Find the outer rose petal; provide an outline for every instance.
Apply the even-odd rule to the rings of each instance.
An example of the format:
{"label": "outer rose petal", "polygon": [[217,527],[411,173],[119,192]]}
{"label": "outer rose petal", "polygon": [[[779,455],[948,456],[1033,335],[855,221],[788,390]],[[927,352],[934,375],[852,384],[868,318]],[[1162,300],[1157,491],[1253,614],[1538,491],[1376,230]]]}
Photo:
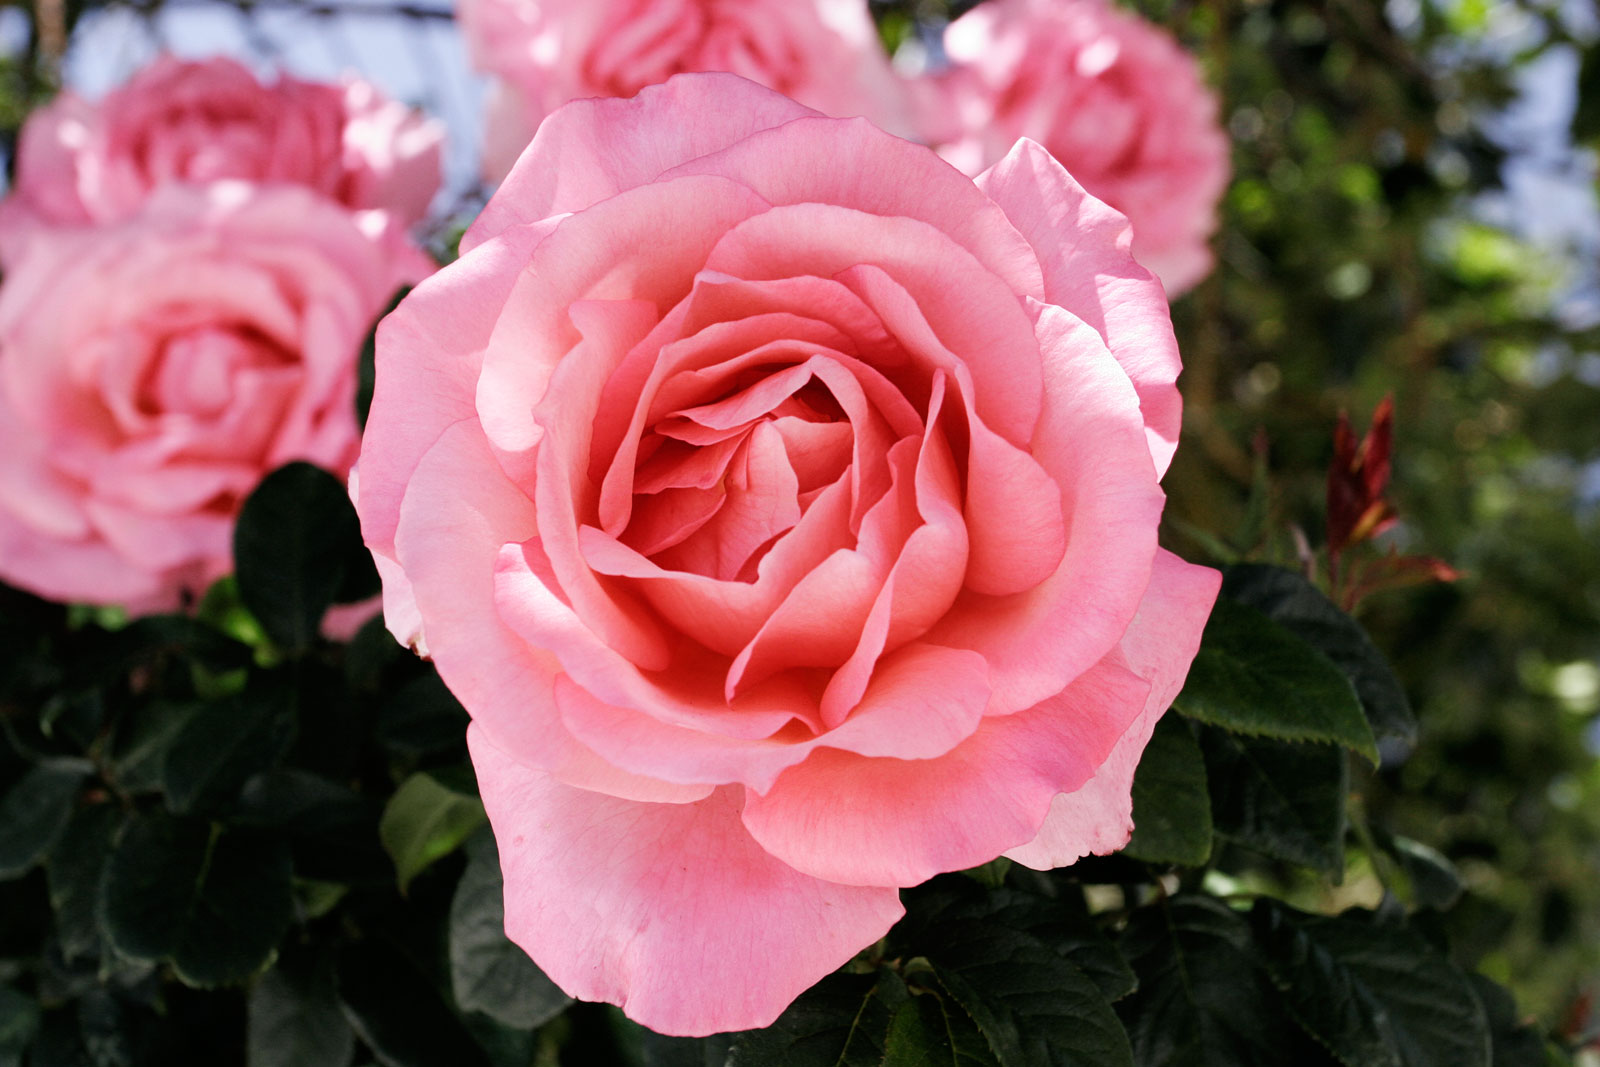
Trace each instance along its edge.
{"label": "outer rose petal", "polygon": [[629,99],[587,99],[574,101],[547,117],[496,194],[465,233],[460,246],[463,254],[512,226],[542,221],[552,216],[580,211],[616,194],[654,181],[659,175],[689,161],[731,147],[756,132],[817,113],[784,96],[732,75],[676,76]]}
{"label": "outer rose petal", "polygon": [[801,874],[764,852],[740,827],[738,790],[723,789],[695,805],[640,804],[570,788],[510,758],[474,726],[467,735],[486,808],[498,841],[504,874],[507,933],[571,996],[617,1004],[633,1019],[660,1033],[690,1036],[770,1025],[796,996],[881,936],[904,914],[895,889],[840,886]]}
{"label": "outer rose petal", "polygon": [[1152,683],[1149,697],[1138,718],[1082,788],[1056,796],[1037,838],[1004,854],[1028,867],[1043,870],[1066,865],[1090,853],[1105,854],[1125,846],[1132,831],[1131,785],[1139,759],[1156,724],[1180,690],[1199,643],[1204,624],[1215,601],[1222,577],[1214,570],[1189,564],[1161,549],[1141,610],[1122,641],[1122,652],[1135,672]]}
{"label": "outer rose petal", "polygon": [[785,772],[765,796],[750,796],[744,811],[744,824],[765,849],[806,873],[854,885],[912,886],[936,874],[978,865],[1035,835],[1051,806],[1051,797],[1089,780],[1147,701],[1150,685],[1109,657],[1074,681],[1064,692],[1024,712],[987,719],[975,734],[943,756],[928,760],[872,759],[825,749]]}
{"label": "outer rose petal", "polygon": [[1033,246],[1045,271],[1045,300],[1069,310],[1095,328],[1135,384],[1159,476],[1165,473],[1174,453],[1183,413],[1176,384],[1182,361],[1165,310],[1166,298],[1157,279],[1130,258],[1131,233],[1125,217],[1088,194],[1044,148],[1024,137],[1004,157],[976,180]]}
{"label": "outer rose petal", "polygon": [[554,697],[559,670],[552,656],[519,642],[495,612],[493,575],[499,536],[525,534],[533,527],[532,505],[499,471],[478,426],[462,421],[445,432],[413,471],[396,546],[399,562],[411,584],[411,601],[397,597],[398,617],[388,620],[392,630],[404,632],[412,610],[427,623],[430,654],[446,683],[498,745],[569,783],[639,800],[676,803],[703,798],[711,787],[668,783],[628,773],[602,761],[572,737],[559,722]]}

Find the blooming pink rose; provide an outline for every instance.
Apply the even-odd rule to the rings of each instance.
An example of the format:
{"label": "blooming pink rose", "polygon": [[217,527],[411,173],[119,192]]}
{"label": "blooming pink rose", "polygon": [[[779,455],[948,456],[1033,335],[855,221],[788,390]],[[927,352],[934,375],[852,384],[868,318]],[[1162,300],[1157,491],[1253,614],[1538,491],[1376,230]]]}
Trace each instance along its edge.
{"label": "blooming pink rose", "polygon": [[52,599],[123,604],[136,612],[170,609],[231,568],[231,530],[238,506],[266,471],[300,458],[344,476],[359,444],[354,405],[359,347],[398,286],[424,277],[432,264],[391,231],[382,213],[354,214],[303,188],[220,182],[204,186],[171,185],[155,192],[140,212],[121,224],[40,230],[0,285],[0,579]]}
{"label": "blooming pink rose", "polygon": [[1210,271],[1213,258],[1206,242],[1216,227],[1216,208],[1229,177],[1229,144],[1218,123],[1218,102],[1204,83],[1194,60],[1162,29],[1103,0],[989,0],[947,27],[944,46],[955,67],[943,76],[944,111],[930,130],[930,140],[943,143],[940,154],[971,175],[1001,159],[1016,138],[1026,136],[1043,144],[1089,192],[1127,215],[1134,231],[1134,255],[1176,295],[1192,287]]}
{"label": "blooming pink rose", "polygon": [[859,120],[830,119],[735,76],[685,74],[627,100],[578,101],[554,113],[463,242],[463,258],[417,288],[379,328],[377,392],[362,452],[358,511],[383,576],[390,628],[426,649],[475,720],[468,738],[505,872],[507,931],[571,995],[613,1002],[654,1030],[687,1035],[769,1024],[796,995],[881,936],[902,913],[897,889],[1005,854],[1043,869],[1127,842],[1133,767],[1193,656],[1220,577],[1157,548],[1160,485],[1179,427],[1178,357],[1160,285],[1130,258],[1125,220],[1086,194],[1040,147],[1025,141],[975,184],[926,150]]}
{"label": "blooming pink rose", "polygon": [[368,83],[318,84],[284,76],[268,87],[231,58],[185,61],[162,56],[120,89],[93,103],[69,91],[29,117],[19,138],[14,191],[0,207],[0,254],[8,263],[16,259],[21,241],[41,225],[102,223],[125,219],[136,212],[153,190],[167,183],[232,179],[305,185],[351,209],[385,209],[404,225],[421,218],[439,187],[442,125],[382,96]]}
{"label": "blooming pink rose", "polygon": [[484,172],[494,181],[505,176],[545,115],[570,100],[598,96],[632,96],[644,87],[687,71],[727,71],[749,78],[833,116],[865,116],[894,133],[910,133],[912,126],[906,87],[891,70],[864,0],[460,0],[456,12],[475,65],[499,79],[486,120]]}

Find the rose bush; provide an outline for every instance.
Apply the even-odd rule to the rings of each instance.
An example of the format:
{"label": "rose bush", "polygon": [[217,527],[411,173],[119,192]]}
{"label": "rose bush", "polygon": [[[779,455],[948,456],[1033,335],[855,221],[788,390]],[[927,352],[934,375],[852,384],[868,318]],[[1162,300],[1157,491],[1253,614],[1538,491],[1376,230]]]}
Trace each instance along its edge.
{"label": "rose bush", "polygon": [[494,181],[504,177],[545,115],[571,99],[601,96],[631,96],[644,87],[685,71],[726,71],[742,75],[834,116],[865,116],[898,134],[912,131],[906,88],[891,71],[864,0],[461,0],[456,13],[475,65],[499,79],[486,119],[484,172]]}
{"label": "rose bush", "polygon": [[240,503],[264,473],[292,459],[310,460],[343,477],[358,447],[355,400],[359,348],[396,288],[427,275],[432,263],[399,236],[384,213],[352,213],[304,188],[218,181],[205,186],[171,185],[157,191],[137,214],[119,224],[39,230],[0,285],[0,579],[51,599],[124,605],[134,612],[169,609],[231,569],[231,525]]}
{"label": "rose bush", "polygon": [[379,328],[377,386],[360,465],[358,511],[384,580],[387,617],[398,638],[425,649],[475,720],[468,738],[505,872],[507,932],[571,995],[613,1002],[656,1031],[685,1034],[767,1025],[795,995],[882,935],[901,913],[897,889],[1004,854],[1042,869],[1122,846],[1130,833],[1130,782],[1142,747],[1183,681],[1220,579],[1157,548],[1160,484],[1179,430],[1178,357],[1160,284],[1130,258],[1125,220],[1089,196],[1038,146],[1024,141],[975,183],[923,149],[858,120],[830,119],[735,76],[682,75],[629,99],[579,101],[553,113],[462,243],[462,258],[419,286]]}
{"label": "rose bush", "polygon": [[113,222],[132,216],[155,189],[167,183],[232,179],[304,185],[352,209],[383,209],[405,225],[421,219],[440,184],[441,124],[381,95],[370,83],[320,84],[284,76],[267,86],[232,58],[184,61],[166,55],[98,102],[68,91],[31,115],[20,133],[13,190],[0,208],[0,257],[13,262],[24,239],[40,226]]}
{"label": "rose bush", "polygon": [[1230,173],[1228,140],[1218,123],[1218,103],[1193,60],[1165,30],[1103,0],[989,0],[968,12],[945,29],[945,50],[954,67],[940,78],[942,102],[927,134],[948,160],[973,176],[1002,157],[1019,136],[1038,140],[1092,193],[1125,214],[1133,227],[1135,258],[1160,277],[1171,296],[1191,288],[1210,271],[1213,260],[1207,242],[1217,225],[1216,208]]}

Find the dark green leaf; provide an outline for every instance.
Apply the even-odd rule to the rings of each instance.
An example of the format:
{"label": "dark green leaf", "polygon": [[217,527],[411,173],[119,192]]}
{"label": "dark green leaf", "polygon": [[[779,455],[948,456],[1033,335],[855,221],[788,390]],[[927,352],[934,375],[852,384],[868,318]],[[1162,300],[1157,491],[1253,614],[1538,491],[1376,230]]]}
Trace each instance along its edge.
{"label": "dark green leaf", "polygon": [[339,997],[348,1021],[385,1067],[489,1067],[488,1058],[438,991],[406,957],[385,945],[364,941],[340,952],[336,972]]}
{"label": "dark green leaf", "polygon": [[376,802],[330,780],[297,768],[278,767],[251,778],[240,792],[233,819],[244,824],[275,828],[288,834],[297,878],[330,882],[363,883],[389,882],[394,878],[394,867],[378,840],[377,828],[380,810]]}
{"label": "dark green leaf", "polygon": [[232,801],[246,779],[280,761],[293,742],[294,721],[286,693],[258,683],[242,693],[203,705],[182,727],[172,741],[163,762],[162,781],[171,809],[179,813],[215,810]]}
{"label": "dark green leaf", "polygon": [[1349,769],[1344,751],[1329,745],[1291,743],[1236,735],[1205,728],[1200,737],[1210,788],[1215,832],[1242,844],[1273,856],[1334,873],[1342,871]]}
{"label": "dark green leaf", "polygon": [[[436,673],[432,670],[402,686],[380,709],[375,732],[381,743],[398,752],[413,755],[427,754],[463,745],[468,718],[463,708]],[[390,647],[400,647],[389,637]]]}
{"label": "dark green leaf", "polygon": [[1467,976],[1484,1010],[1492,1041],[1492,1067],[1546,1067],[1548,1044],[1540,1033],[1534,1020],[1519,1016],[1516,1004],[1509,991],[1481,975],[1474,974]]}
{"label": "dark green leaf", "polygon": [[1149,862],[1200,866],[1209,859],[1212,846],[1212,823],[1204,759],[1188,724],[1176,716],[1164,716],[1158,723],[1139,761],[1132,787],[1134,834],[1124,850],[1131,857]]}
{"label": "dark green leaf", "polygon": [[1491,1042],[1485,1014],[1465,976],[1422,937],[1400,925],[1373,923],[1371,913],[1352,911],[1333,918],[1302,914],[1272,899],[1258,900],[1252,917],[1267,965],[1291,1015],[1348,1067],[1490,1067]]}
{"label": "dark green leaf", "polygon": [[134,961],[169,961],[187,984],[208,987],[243,981],[266,965],[292,918],[291,860],[283,840],[251,830],[222,831],[202,822],[153,813],[134,817],[120,834],[102,882],[101,923],[114,949]]}
{"label": "dark green leaf", "polygon": [[39,1027],[41,1017],[38,1005],[34,998],[26,996],[7,985],[0,985],[0,1067],[19,1067],[23,1053],[32,1041]]}
{"label": "dark green leaf", "polygon": [[997,1062],[983,1035],[972,1018],[944,992],[930,989],[920,992],[898,1008],[891,1020],[886,1039],[882,1067],[995,1067]]}
{"label": "dark green leaf", "polygon": [[201,710],[203,705],[195,701],[152,700],[134,706],[118,725],[113,749],[112,774],[117,787],[122,793],[137,794],[162,789],[165,764],[170,747],[188,724]]}
{"label": "dark green leaf", "polygon": [[400,887],[403,892],[417,874],[459,847],[486,819],[481,801],[475,796],[455,791],[429,773],[417,773],[406,779],[388,802],[381,819],[379,833],[384,847],[394,861]]}
{"label": "dark green leaf", "polygon": [[316,640],[322,618],[340,590],[354,545],[360,545],[359,523],[344,486],[333,475],[306,462],[293,462],[268,474],[243,503],[234,531],[235,570],[240,598],[277,645],[290,653],[302,653]]}
{"label": "dark green leaf", "polygon": [[308,956],[283,957],[254,983],[248,999],[247,1067],[347,1067],[354,1053],[354,1035],[338,1004],[330,961]]}
{"label": "dark green leaf", "polygon": [[950,889],[948,880],[942,886],[905,891],[904,895],[909,915],[891,936],[891,944],[901,953],[912,956],[924,955],[948,924],[962,920],[978,920],[1024,932],[1049,946],[1090,976],[1108,1000],[1117,1000],[1134,991],[1138,981],[1117,948],[1089,915],[1080,893],[1074,889],[1055,898],[1009,889],[982,892],[972,888]]}
{"label": "dark green leaf", "polygon": [[1400,836],[1381,835],[1381,839],[1400,866],[1410,884],[1412,901],[1416,906],[1443,910],[1453,907],[1460,898],[1466,887],[1451,861],[1437,851],[1419,842]]}
{"label": "dark green leaf", "polygon": [[964,920],[941,924],[924,951],[940,983],[975,1021],[1001,1067],[1131,1067],[1133,1062],[1127,1035],[1109,1001],[1094,980],[1046,944],[1025,933],[988,922]]}
{"label": "dark green leaf", "polygon": [[1255,609],[1229,600],[1219,600],[1207,623],[1199,650],[1173,707],[1186,716],[1241,734],[1287,740],[1320,741],[1344,745],[1367,757],[1375,766],[1379,760],[1376,743],[1352,684],[1331,660],[1300,638]]}
{"label": "dark green leaf", "polygon": [[1205,896],[1181,896],[1135,911],[1121,941],[1122,947],[1139,977],[1140,990],[1116,1006],[1128,1029],[1138,1067],[1303,1067],[1287,1053],[1292,1026],[1287,1023],[1255,955],[1249,924],[1219,901]]}
{"label": "dark green leaf", "polygon": [[509,1026],[528,1029],[540,1026],[563,1011],[571,1001],[520,948],[507,939],[504,928],[503,886],[497,851],[492,833],[480,829],[469,852],[470,860],[456,890],[450,910],[450,955],[452,986],[457,1004],[464,1011],[480,1011]]}
{"label": "dark green leaf", "polygon": [[78,809],[47,860],[47,877],[59,945],[64,956],[69,959],[99,954],[101,938],[97,909],[100,879],[115,838],[125,819],[124,812],[114,805],[102,803]]}
{"label": "dark green leaf", "polygon": [[66,827],[78,792],[86,776],[78,767],[42,764],[34,767],[11,788],[0,802],[0,880],[18,877],[43,858]]}
{"label": "dark green leaf", "polygon": [[882,971],[875,975],[837,973],[826,978],[798,998],[770,1028],[734,1035],[725,1067],[880,1067],[884,1054],[884,1043],[893,1013],[909,997],[903,981],[890,971]]}
{"label": "dark green leaf", "polygon": [[1221,595],[1253,607],[1315,647],[1341,669],[1353,685],[1376,738],[1415,743],[1417,722],[1404,690],[1382,653],[1375,647],[1362,625],[1336,606],[1302,575],[1283,568],[1257,564],[1240,564],[1226,569]]}
{"label": "dark green leaf", "polygon": [[716,1034],[703,1038],[685,1038],[660,1035],[640,1027],[638,1044],[635,1054],[640,1067],[724,1067],[727,1060],[732,1036],[727,1034]]}

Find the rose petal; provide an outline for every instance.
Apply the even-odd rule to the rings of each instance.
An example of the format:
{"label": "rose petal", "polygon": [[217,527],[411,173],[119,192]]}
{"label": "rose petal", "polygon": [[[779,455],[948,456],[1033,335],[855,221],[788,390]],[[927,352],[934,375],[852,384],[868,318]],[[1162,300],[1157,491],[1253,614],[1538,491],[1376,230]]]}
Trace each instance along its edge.
{"label": "rose petal", "polygon": [[1151,682],[1152,689],[1138,717],[1086,784],[1053,799],[1048,816],[1034,840],[1006,852],[1007,857],[1039,870],[1065,866],[1090,853],[1105,854],[1125,846],[1133,829],[1131,787],[1138,761],[1156,724],[1181,688],[1220,585],[1220,574],[1208,568],[1193,566],[1164,550],[1158,553],[1150,587],[1136,617],[1122,643],[1122,653],[1134,672]]}
{"label": "rose petal", "polygon": [[829,884],[796,872],[763,851],[739,826],[739,790],[725,789],[690,805],[639,804],[573,789],[512,759],[474,727],[468,739],[487,810],[498,840],[506,890],[506,931],[558,985],[575,997],[613,1002],[642,1025],[666,1034],[693,1035],[767,1026],[803,991],[885,933],[904,914],[894,889],[865,889]]}
{"label": "rose petal", "polygon": [[1023,712],[986,719],[974,734],[945,754],[931,759],[875,759],[824,747],[781,774],[769,792],[749,796],[742,819],[761,846],[800,871],[849,885],[912,886],[936,874],[978,865],[1035,837],[1058,793],[1075,789],[1090,779],[1144,704],[1150,684],[1109,659],[1084,672],[1064,691]]}
{"label": "rose petal", "polygon": [[977,179],[978,186],[1006,211],[1007,216],[1036,249],[1045,272],[1045,300],[1065,308],[1095,328],[1134,383],[1148,429],[1149,445],[1160,477],[1171,462],[1181,424],[1181,398],[1175,384],[1182,365],[1159,280],[1133,260],[1127,218],[1087,193],[1041,145],[1024,138],[1002,159]]}

